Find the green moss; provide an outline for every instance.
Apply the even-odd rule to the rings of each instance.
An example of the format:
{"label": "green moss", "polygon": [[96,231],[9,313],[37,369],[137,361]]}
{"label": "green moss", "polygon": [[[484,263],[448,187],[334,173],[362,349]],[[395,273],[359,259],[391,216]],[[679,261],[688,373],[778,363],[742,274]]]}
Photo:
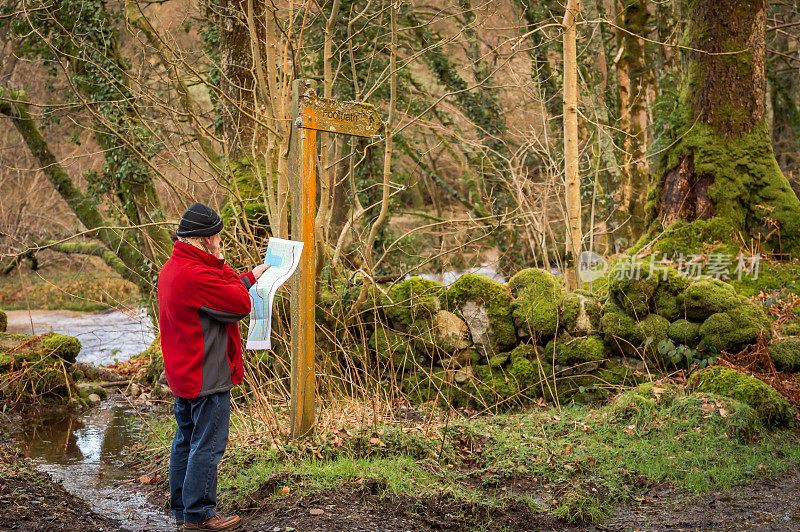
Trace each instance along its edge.
{"label": "green moss", "polygon": [[703,344],[719,351],[736,352],[745,346],[755,341],[762,333],[768,341],[772,338],[771,322],[762,308],[752,304],[746,306],[736,307],[726,312],[722,312],[711,315],[700,327],[699,331]]}
{"label": "green moss", "polygon": [[50,333],[42,338],[41,346],[43,350],[71,363],[75,362],[77,356],[81,349],[81,342],[76,338],[62,334]]}
{"label": "green moss", "polygon": [[546,346],[544,352],[544,357],[547,361],[555,359],[556,364],[566,366],[570,366],[583,363],[601,361],[611,356],[609,350],[600,336],[594,335],[574,338],[567,333],[550,341]]}
{"label": "green moss", "polygon": [[[709,187],[708,196],[714,204],[716,217],[724,220],[730,228],[727,237],[716,240],[722,242],[731,241],[730,234],[731,229],[767,237],[768,249],[788,251],[795,251],[800,237],[800,203],[782,173],[774,156],[766,118],[761,119],[749,132],[738,135],[729,135],[706,123],[696,121],[690,104],[684,103],[680,120],[682,124],[678,132],[678,140],[666,153],[657,172],[659,176],[655,183],[656,188],[662,187],[667,172],[677,167],[685,157],[692,156],[696,174],[713,176],[715,182]],[[763,221],[766,216],[777,223],[779,231],[773,231],[771,226]],[[655,203],[651,217],[660,207]]]}
{"label": "green moss", "polygon": [[396,328],[402,331],[408,331],[414,321],[421,319],[431,319],[442,307],[442,298],[445,292],[445,287],[439,282],[416,277],[404,281],[392,287],[388,293],[390,304],[384,310]]}
{"label": "green moss", "polygon": [[749,304],[749,300],[738,295],[732,285],[720,280],[708,278],[702,278],[691,283],[684,292],[684,302],[687,318],[694,320],[703,320],[715,313],[724,312],[734,307]]}
{"label": "green moss", "polygon": [[542,269],[529,268],[520,271],[509,280],[508,286],[514,298],[511,304],[515,324],[524,329],[531,336],[538,339],[553,337],[557,332],[559,325],[561,303],[564,297],[563,286],[563,280]]}
{"label": "green moss", "polygon": [[734,286],[738,294],[748,297],[754,297],[763,292],[767,293],[784,289],[797,283],[800,278],[800,262],[779,262],[761,258],[758,265],[758,271],[751,273],[745,271],[739,280],[737,275],[731,279],[730,283]]}
{"label": "green moss", "polygon": [[570,333],[590,333],[598,331],[600,327],[601,318],[600,305],[590,294],[578,290],[565,295],[562,304],[562,317],[563,329]]}
{"label": "green moss", "polygon": [[7,329],[7,314],[2,310],[0,310],[0,332],[5,332]]}
{"label": "green moss", "polygon": [[789,336],[793,336],[800,335],[800,323],[794,322],[792,323],[786,323],[782,326],[782,330],[783,334]]}
{"label": "green moss", "polygon": [[163,357],[160,340],[160,336],[156,336],[149,348],[139,355],[147,358],[148,362],[144,378],[146,382],[150,383],[152,385],[156,383],[164,369]]}
{"label": "green moss", "polygon": [[486,277],[475,274],[466,274],[461,277],[447,289],[445,296],[448,310],[458,313],[462,311],[465,304],[471,302],[485,308],[489,319],[490,335],[498,351],[503,351],[512,347],[516,344],[517,338],[511,311],[511,295],[506,287]]}
{"label": "green moss", "polygon": [[637,375],[635,371],[627,366],[614,364],[608,367],[602,368],[597,371],[597,375],[600,380],[609,385],[618,386],[634,386],[642,382],[646,377],[641,375]]}
{"label": "green moss", "polygon": [[605,334],[607,342],[615,351],[621,354],[634,354],[638,346],[645,340],[641,330],[637,325],[633,318],[626,313],[613,299],[609,299],[603,306],[603,315],[601,321],[603,330]]}
{"label": "green moss", "polygon": [[692,375],[690,383],[697,391],[715,394],[735,399],[749,405],[754,409],[765,424],[770,425],[781,425],[789,422],[794,414],[794,409],[778,392],[765,383],[757,379],[728,368],[719,366],[711,366]]}
{"label": "green moss", "polygon": [[670,339],[677,344],[682,344],[691,347],[696,347],[699,340],[699,334],[700,324],[691,322],[684,319],[680,319],[671,324],[668,329],[668,335]]}
{"label": "green moss", "polygon": [[509,360],[509,353],[501,353],[492,357],[488,361],[488,366],[495,369],[500,368]]}
{"label": "green moss", "polygon": [[800,372],[800,338],[788,338],[780,340],[776,340],[768,346],[769,354],[774,364],[779,371],[783,371],[791,373]]}
{"label": "green moss", "polygon": [[659,282],[658,274],[650,275],[650,263],[639,260],[616,261],[608,271],[609,287],[609,292],[629,315],[641,319],[649,313],[652,299]]}
{"label": "green moss", "polygon": [[654,302],[653,307],[655,313],[671,321],[679,319],[685,316],[684,303],[684,298],[683,294],[674,295],[666,286],[660,284],[656,290],[654,296]]}
{"label": "green moss", "polygon": [[406,362],[413,362],[413,359],[407,356],[410,349],[411,339],[394,331],[383,328],[379,328],[373,332],[368,341],[369,346],[376,354],[377,360],[386,364],[391,363],[395,369],[406,369]]}
{"label": "green moss", "polygon": [[0,373],[9,370],[13,365],[16,359],[11,355],[4,353],[0,353]]}
{"label": "green moss", "polygon": [[659,354],[657,346],[662,341],[668,339],[668,329],[670,325],[669,321],[662,316],[655,314],[649,314],[646,318],[639,322],[638,327],[641,331],[641,335],[644,339],[645,353],[652,358],[659,358]]}

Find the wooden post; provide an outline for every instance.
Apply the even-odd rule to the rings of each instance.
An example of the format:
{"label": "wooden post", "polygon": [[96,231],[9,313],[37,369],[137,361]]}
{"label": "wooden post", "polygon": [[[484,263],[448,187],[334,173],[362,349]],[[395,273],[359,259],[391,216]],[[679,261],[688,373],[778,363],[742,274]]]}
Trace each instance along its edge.
{"label": "wooden post", "polygon": [[315,93],[316,81],[300,79],[292,82],[292,119],[296,120],[291,126],[290,161],[292,239],[304,241],[304,245],[298,270],[292,278],[291,303],[291,438],[298,438],[309,435],[313,431],[315,416],[315,371],[314,366],[315,344],[315,235],[314,227],[316,214],[316,130],[301,127],[303,122],[311,119],[305,109],[301,115],[300,104],[301,96]]}

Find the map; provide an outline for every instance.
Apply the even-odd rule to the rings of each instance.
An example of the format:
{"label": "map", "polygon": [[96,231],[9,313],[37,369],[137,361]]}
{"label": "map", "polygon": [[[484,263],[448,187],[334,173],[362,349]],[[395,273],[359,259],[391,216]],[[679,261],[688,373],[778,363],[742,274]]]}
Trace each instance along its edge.
{"label": "map", "polygon": [[303,247],[303,242],[274,238],[270,238],[263,263],[271,265],[250,289],[251,305],[250,323],[246,346],[247,350],[266,350],[271,349],[271,325],[273,301],[275,293],[282,284],[291,277],[299,263]]}

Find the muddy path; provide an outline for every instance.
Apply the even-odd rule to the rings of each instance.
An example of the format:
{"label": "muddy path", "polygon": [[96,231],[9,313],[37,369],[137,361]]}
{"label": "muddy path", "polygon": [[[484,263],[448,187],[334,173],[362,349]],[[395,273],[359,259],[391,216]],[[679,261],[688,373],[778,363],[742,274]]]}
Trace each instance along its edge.
{"label": "muddy path", "polygon": [[5,441],[0,443],[0,530],[41,531],[51,531],[55,532],[80,530],[105,531],[115,531],[120,529],[118,521],[100,515],[93,511],[86,501],[70,493],[61,485],[53,481],[49,475],[36,469],[35,464],[24,456],[14,445]]}

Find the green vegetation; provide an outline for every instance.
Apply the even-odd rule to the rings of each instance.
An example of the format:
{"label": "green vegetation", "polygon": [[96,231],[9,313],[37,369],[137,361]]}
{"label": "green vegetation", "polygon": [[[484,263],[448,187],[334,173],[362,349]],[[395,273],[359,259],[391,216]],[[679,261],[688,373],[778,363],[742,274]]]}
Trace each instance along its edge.
{"label": "green vegetation", "polygon": [[[618,504],[636,499],[640,491],[638,479],[669,482],[695,493],[723,490],[761,476],[777,475],[796,466],[800,460],[800,444],[795,430],[783,429],[766,433],[757,414],[749,405],[717,394],[686,393],[679,387],[649,382],[620,396],[601,408],[573,407],[546,409],[451,420],[448,424],[369,425],[365,428],[319,434],[310,442],[289,442],[268,438],[256,445],[251,438],[237,438],[236,433],[246,434],[245,419],[234,419],[234,434],[220,469],[220,487],[226,504],[281,497],[280,488],[306,493],[339,486],[345,483],[378,480],[387,492],[418,497],[443,493],[458,499],[498,507],[515,500],[530,505],[538,497],[538,507],[575,522],[598,522],[610,515]],[[168,446],[174,427],[174,420],[165,418],[154,427],[161,439],[151,434],[142,447],[150,464],[153,450],[161,456],[165,475]],[[505,494],[485,486],[501,486],[508,481],[538,478],[532,491],[516,489]]]}
{"label": "green vegetation", "polygon": [[499,352],[512,348],[516,343],[517,337],[511,310],[511,296],[508,288],[486,277],[475,274],[468,274],[461,277],[447,289],[446,296],[447,308],[454,312],[463,314],[465,318],[469,318],[464,310],[471,303],[486,309],[489,329],[488,333],[492,343]]}
{"label": "green vegetation", "polygon": [[47,271],[38,276],[28,275],[22,285],[18,275],[0,276],[0,307],[7,310],[34,309],[90,311],[106,310],[117,306],[136,304],[139,296],[135,285],[114,274],[94,272],[83,272]]}
{"label": "green vegetation", "polygon": [[777,340],[770,344],[768,348],[770,357],[778,370],[793,373],[800,372],[800,338],[785,338],[787,339]]}
{"label": "green vegetation", "polygon": [[[509,280],[508,287],[514,298],[511,304],[515,325],[522,328],[532,337],[538,339],[545,339],[553,337],[559,329],[560,309],[564,295],[563,280],[541,269],[529,268],[521,271]],[[570,318],[574,321],[577,317],[576,301],[570,298]]]}
{"label": "green vegetation", "polygon": [[692,375],[691,382],[697,391],[715,394],[731,398],[751,406],[766,425],[779,425],[788,423],[795,413],[794,408],[778,392],[762,381],[729,368],[718,366],[711,366]]}
{"label": "green vegetation", "polygon": [[54,333],[49,333],[42,338],[41,347],[44,351],[48,351],[52,354],[70,363],[74,363],[81,349],[81,344],[79,340],[71,336]]}

